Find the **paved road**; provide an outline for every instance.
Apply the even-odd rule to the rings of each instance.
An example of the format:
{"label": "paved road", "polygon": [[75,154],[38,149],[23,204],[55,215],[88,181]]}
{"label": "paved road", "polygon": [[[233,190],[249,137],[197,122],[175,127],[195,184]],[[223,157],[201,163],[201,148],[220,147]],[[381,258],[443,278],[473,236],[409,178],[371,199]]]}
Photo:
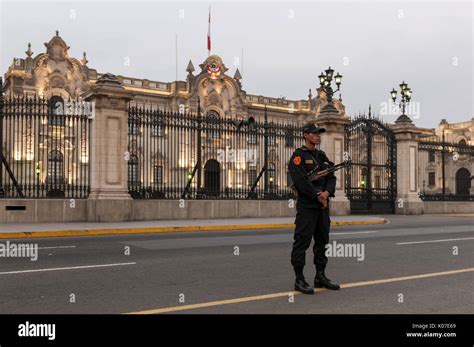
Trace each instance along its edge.
{"label": "paved road", "polygon": [[[474,313],[474,219],[466,217],[423,216],[383,216],[391,221],[383,225],[339,227],[332,229],[332,239],[339,243],[364,246],[364,261],[359,261],[354,257],[331,257],[327,276],[345,285],[341,291],[318,291],[314,296],[292,295],[293,275],[289,259],[293,230],[222,231],[162,234],[79,237],[11,240],[16,243],[37,243],[40,247],[38,261],[21,258],[0,258],[0,313],[124,313],[156,310],[152,312],[201,313]],[[306,278],[312,279],[314,272],[311,253],[307,257]],[[71,303],[71,294],[75,294],[75,302]],[[459,254],[452,254],[456,246]],[[234,254],[237,246],[239,254]],[[425,277],[414,276],[432,274]],[[125,254],[129,247],[130,255]]]}

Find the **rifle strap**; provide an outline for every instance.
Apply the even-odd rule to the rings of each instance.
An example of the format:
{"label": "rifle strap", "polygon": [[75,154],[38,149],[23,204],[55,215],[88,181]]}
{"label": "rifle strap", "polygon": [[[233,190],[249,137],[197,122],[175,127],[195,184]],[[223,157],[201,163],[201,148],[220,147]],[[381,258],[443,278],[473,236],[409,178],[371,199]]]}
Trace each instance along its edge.
{"label": "rifle strap", "polygon": [[318,166],[320,165],[319,161],[317,159],[312,152],[313,151],[309,151],[309,152],[316,164]]}

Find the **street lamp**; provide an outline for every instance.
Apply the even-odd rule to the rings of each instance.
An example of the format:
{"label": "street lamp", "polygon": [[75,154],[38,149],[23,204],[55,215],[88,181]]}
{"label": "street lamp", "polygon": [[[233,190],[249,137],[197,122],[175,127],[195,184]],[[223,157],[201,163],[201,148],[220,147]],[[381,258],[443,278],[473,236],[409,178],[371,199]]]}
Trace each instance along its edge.
{"label": "street lamp", "polygon": [[[334,93],[339,91],[342,79],[343,76],[338,73],[334,76],[334,70],[330,67],[327,69],[318,76],[320,84],[320,89],[324,91],[327,97],[328,104],[324,108],[325,111],[336,111],[336,110],[332,103],[332,100]],[[331,85],[334,78],[337,89],[333,90]]]}
{"label": "street lamp", "polygon": [[400,88],[400,102],[396,103],[397,95],[397,89],[396,91],[394,87],[390,93],[393,102],[398,105],[401,110],[401,114],[394,123],[406,122],[410,122],[411,124],[412,120],[405,114],[406,105],[410,102],[412,94],[411,88],[409,88],[407,84],[403,81],[399,86]]}
{"label": "street lamp", "polygon": [[324,82],[326,77],[323,73],[322,73],[318,76],[319,78],[321,86]]}

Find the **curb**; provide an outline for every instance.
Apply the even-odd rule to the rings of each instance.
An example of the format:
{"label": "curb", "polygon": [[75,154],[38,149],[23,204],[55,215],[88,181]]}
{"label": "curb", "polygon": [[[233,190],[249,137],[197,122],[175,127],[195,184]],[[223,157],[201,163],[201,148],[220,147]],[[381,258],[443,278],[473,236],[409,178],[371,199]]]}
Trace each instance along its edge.
{"label": "curb", "polygon": [[[294,228],[294,223],[283,223],[281,224],[247,224],[235,225],[205,226],[191,226],[169,227],[145,228],[102,229],[65,230],[51,231],[40,231],[22,232],[0,233],[0,239],[27,238],[61,237],[84,236],[114,235],[135,234],[162,233],[190,232],[201,231],[257,230],[260,229],[283,229]],[[382,219],[370,221],[349,221],[331,222],[331,226],[362,225],[385,224],[387,220]]]}
{"label": "curb", "polygon": [[472,217],[470,218],[474,217],[474,214],[445,214],[446,216],[451,217]]}

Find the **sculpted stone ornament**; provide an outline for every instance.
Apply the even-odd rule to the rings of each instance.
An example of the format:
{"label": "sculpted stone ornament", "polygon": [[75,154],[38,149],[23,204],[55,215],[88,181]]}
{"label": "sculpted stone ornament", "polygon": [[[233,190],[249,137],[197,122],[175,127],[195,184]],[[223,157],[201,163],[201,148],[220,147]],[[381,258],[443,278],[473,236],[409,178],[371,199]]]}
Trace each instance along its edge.
{"label": "sculpted stone ornament", "polygon": [[47,49],[46,53],[48,54],[49,59],[51,59],[57,61],[64,60],[68,58],[68,51],[70,47],[65,43],[61,37],[57,35],[52,38],[48,43],[44,43],[44,44]]}
{"label": "sculpted stone ornament", "polygon": [[201,70],[206,72],[211,78],[212,79],[216,79],[223,76],[228,69],[224,64],[222,60],[219,56],[215,55],[211,55],[206,59],[204,63],[200,64]]}
{"label": "sculpted stone ornament", "polygon": [[87,82],[88,78],[85,72],[84,67],[77,59],[68,56],[69,47],[60,36],[57,31],[56,34],[47,44],[45,42],[46,52],[38,55],[34,58],[31,57],[33,53],[29,44],[28,51],[25,52],[31,61],[31,77],[27,76],[33,80],[32,83],[37,89],[39,95],[46,97],[60,93],[63,89],[63,97],[67,97],[66,92],[70,97],[75,98],[85,90],[90,89]]}

